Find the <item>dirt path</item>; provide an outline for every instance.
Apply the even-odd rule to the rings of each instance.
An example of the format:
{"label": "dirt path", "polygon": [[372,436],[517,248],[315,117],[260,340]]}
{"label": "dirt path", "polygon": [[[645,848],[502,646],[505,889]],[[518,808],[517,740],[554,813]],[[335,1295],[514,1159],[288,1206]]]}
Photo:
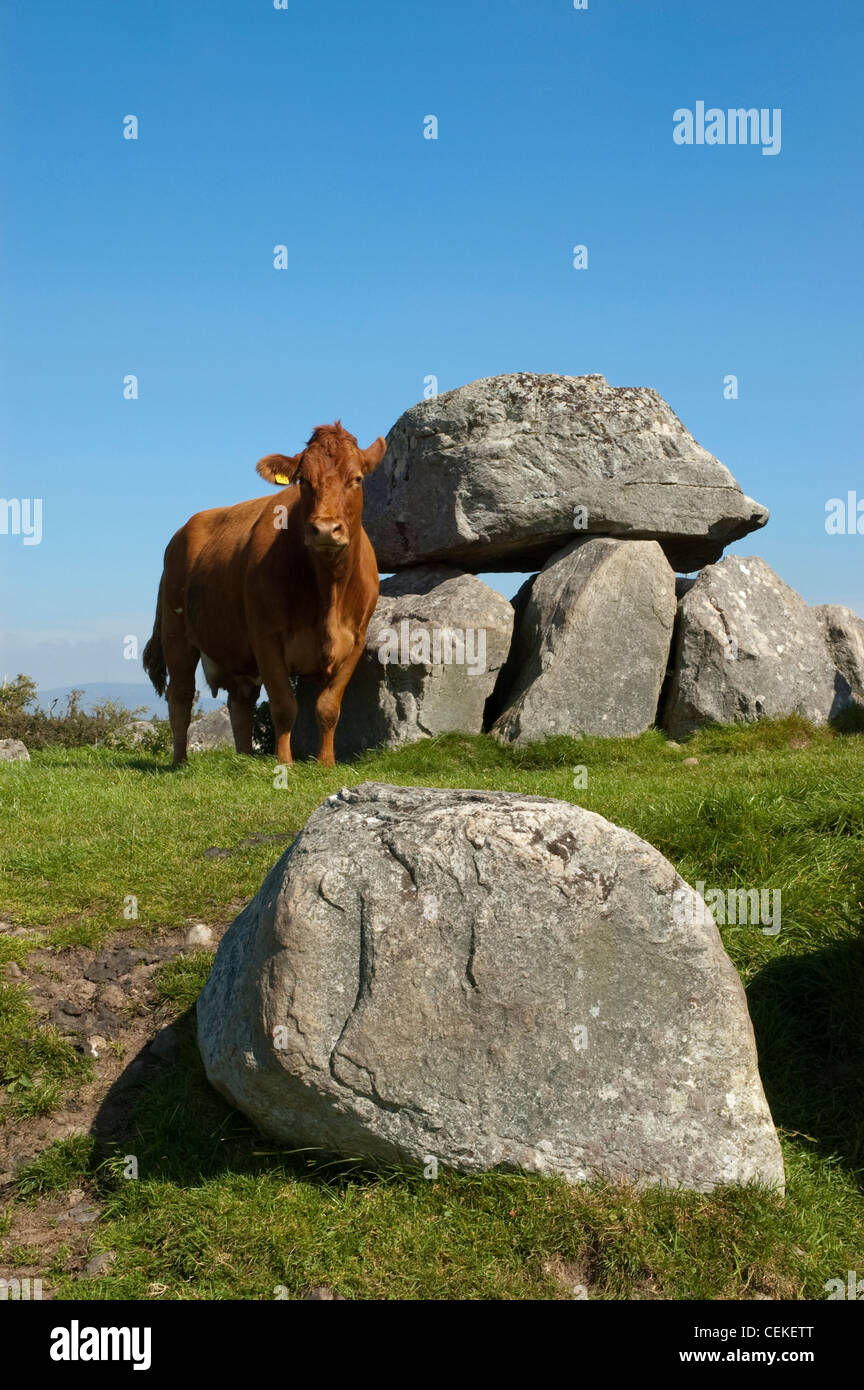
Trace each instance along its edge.
{"label": "dirt path", "polygon": [[148,933],[118,931],[99,951],[80,947],[63,950],[40,945],[30,952],[23,966],[7,964],[4,968],[9,981],[26,986],[33,1010],[92,1061],[92,1079],[82,1085],[72,1084],[59,1109],[49,1115],[0,1124],[0,1206],[11,1221],[0,1245],[0,1280],[42,1278],[42,1299],[52,1297],[45,1271],[58,1261],[64,1272],[88,1276],[106,1273],[111,1259],[103,1254],[88,1258],[93,1230],[101,1209],[94,1192],[83,1188],[30,1202],[13,1201],[15,1175],[54,1142],[94,1133],[98,1114],[98,1138],[109,1141],[127,1131],[128,1114],[138,1086],[173,1057],[177,1044],[171,1024],[179,1009],[161,998],[152,978],[160,966],[180,956],[215,950],[228,924]]}

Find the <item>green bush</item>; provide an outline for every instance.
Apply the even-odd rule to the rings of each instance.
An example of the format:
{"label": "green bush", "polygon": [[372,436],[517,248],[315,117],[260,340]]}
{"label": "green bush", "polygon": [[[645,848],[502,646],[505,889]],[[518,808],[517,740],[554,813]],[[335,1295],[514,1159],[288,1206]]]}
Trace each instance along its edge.
{"label": "green bush", "polygon": [[37,685],[31,677],[21,674],[0,686],[0,738],[21,740],[30,751],[55,746],[70,748],[88,746],[107,746],[117,748],[139,748],[146,752],[161,753],[171,746],[168,720],[152,720],[154,728],[142,736],[129,726],[146,711],[143,706],[131,710],[112,700],[100,701],[89,714],[81,708],[82,690],[72,690],[65,696],[65,708],[57,708],[60,702],[55,700],[48,711],[38,705]]}

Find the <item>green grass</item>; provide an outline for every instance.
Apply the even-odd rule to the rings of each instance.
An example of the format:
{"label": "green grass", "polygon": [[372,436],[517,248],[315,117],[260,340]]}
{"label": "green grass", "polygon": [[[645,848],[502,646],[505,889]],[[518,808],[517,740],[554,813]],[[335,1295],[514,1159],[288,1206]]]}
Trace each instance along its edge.
{"label": "green grass", "polygon": [[[824,1281],[864,1267],[864,736],[812,729],[795,719],[765,725],[706,730],[677,751],[656,731],[633,740],[555,739],[517,751],[486,738],[452,735],[334,769],[299,764],[284,789],[273,785],[274,762],[212,752],[172,774],[157,757],[100,750],[48,750],[3,769],[4,821],[0,912],[21,925],[42,925],[56,945],[96,944],[115,930],[228,919],[255,892],[281,847],[243,842],[256,834],[294,833],[328,793],[363,780],[505,789],[568,799],[599,812],[654,843],[691,883],[782,889],[782,930],[771,937],[752,927],[723,928],[724,943],[747,986],[766,1090],[782,1139],[789,1183],[785,1200],[752,1187],[699,1194],[633,1191],[600,1182],[581,1187],[524,1175],[424,1178],[274,1151],[206,1085],[195,1046],[191,1009],[210,965],[206,954],[175,960],[156,973],[160,992],[180,1016],[181,1055],[141,1095],[121,1153],[87,1143],[48,1152],[18,1178],[21,1201],[87,1180],[107,1204],[97,1243],[118,1255],[109,1278],[59,1282],[60,1296],[269,1299],[323,1282],[352,1298],[571,1298],[573,1284],[588,1284],[591,1297],[822,1298]],[[7,985],[0,996],[0,1070],[11,1032],[20,1031],[28,1057],[37,1041],[19,988]],[[60,1054],[41,1063],[42,1075],[67,1087],[75,1081]],[[122,1159],[133,1152],[138,1161],[138,1180],[124,1179]],[[127,894],[138,898],[137,922],[122,915]],[[587,788],[573,786],[578,766],[587,767]],[[205,857],[211,846],[236,850],[224,858]],[[21,939],[0,946],[21,960]]]}

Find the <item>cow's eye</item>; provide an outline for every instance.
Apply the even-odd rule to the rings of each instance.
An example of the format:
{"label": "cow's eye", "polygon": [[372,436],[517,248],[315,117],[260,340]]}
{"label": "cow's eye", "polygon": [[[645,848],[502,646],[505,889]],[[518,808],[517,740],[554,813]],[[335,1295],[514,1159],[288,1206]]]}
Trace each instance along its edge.
{"label": "cow's eye", "polygon": [[362,474],[356,476],[353,480],[353,484],[356,486],[361,484],[363,480]]}

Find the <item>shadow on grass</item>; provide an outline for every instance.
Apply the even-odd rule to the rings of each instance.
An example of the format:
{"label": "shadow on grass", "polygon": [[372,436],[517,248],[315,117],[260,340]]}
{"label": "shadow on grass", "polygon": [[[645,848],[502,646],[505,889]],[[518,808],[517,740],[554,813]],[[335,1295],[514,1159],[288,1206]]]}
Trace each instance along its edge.
{"label": "shadow on grass", "polygon": [[858,1177],[859,1184],[864,1188],[864,934],[807,954],[774,958],[759,973],[748,987],[748,1001],[757,1041],[761,1075],[775,1124],[793,1141],[838,1164]]}
{"label": "shadow on grass", "polygon": [[96,1142],[90,1170],[100,1169],[112,1186],[128,1155],[136,1157],[140,1179],[170,1182],[182,1187],[195,1187],[225,1173],[253,1175],[277,1171],[321,1185],[338,1187],[364,1173],[378,1181],[394,1171],[367,1159],[336,1158],[319,1150],[290,1150],[262,1134],[208,1085],[196,1040],[196,1016],[194,1006],[186,1010],[173,1025],[179,1040],[178,1054],[169,1061],[156,1060],[147,1046],[139,1052],[106,1094],[90,1130]]}

